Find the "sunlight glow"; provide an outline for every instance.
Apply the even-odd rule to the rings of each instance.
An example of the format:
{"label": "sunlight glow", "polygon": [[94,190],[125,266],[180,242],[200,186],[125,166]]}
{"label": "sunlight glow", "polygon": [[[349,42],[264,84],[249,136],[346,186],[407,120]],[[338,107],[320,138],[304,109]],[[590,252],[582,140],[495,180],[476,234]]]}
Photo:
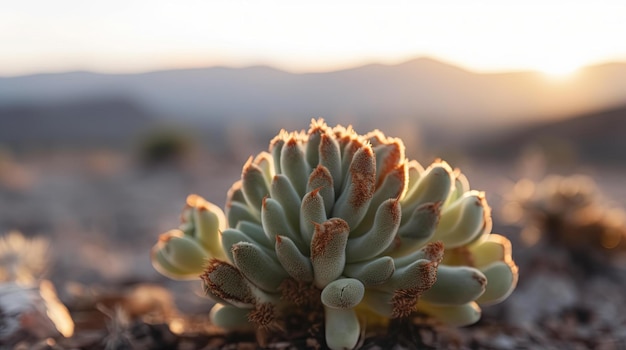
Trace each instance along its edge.
{"label": "sunlight glow", "polygon": [[566,62],[548,62],[543,66],[538,68],[538,70],[547,76],[551,78],[558,79],[563,79],[568,78],[573,76],[577,71],[585,66],[585,64],[574,63],[565,61]]}
{"label": "sunlight glow", "polygon": [[542,1],[536,0],[514,3],[491,0],[472,2],[457,0],[423,3],[406,0],[319,1],[310,3],[295,3],[287,0],[245,1],[209,1],[191,0],[183,5],[165,0],[87,2],[76,0],[61,0],[56,2],[24,1],[6,3],[0,15],[0,76],[47,71],[74,70],[91,70],[107,72],[126,72],[219,65],[234,66],[265,64],[296,72],[333,70],[373,62],[391,64],[422,56],[430,56],[472,70],[487,72],[510,70],[536,70],[551,74],[564,74],[584,65],[612,60],[626,60],[626,48],[619,39],[626,37],[622,0],[609,0],[601,2]]}

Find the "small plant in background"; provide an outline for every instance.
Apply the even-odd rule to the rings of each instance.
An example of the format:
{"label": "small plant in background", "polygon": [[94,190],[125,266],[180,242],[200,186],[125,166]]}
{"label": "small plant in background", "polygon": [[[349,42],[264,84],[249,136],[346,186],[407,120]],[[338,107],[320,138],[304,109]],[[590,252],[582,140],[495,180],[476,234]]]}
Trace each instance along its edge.
{"label": "small plant in background", "polygon": [[527,179],[519,180],[507,193],[502,206],[502,220],[521,228],[520,240],[530,249],[519,249],[516,258],[525,273],[523,281],[504,307],[507,322],[536,333],[538,337],[551,337],[556,334],[561,343],[556,348],[573,348],[582,343],[584,348],[623,347],[624,339],[622,331],[624,322],[624,311],[619,305],[625,305],[623,259],[626,246],[625,242],[626,224],[624,210],[603,196],[595,181],[588,176],[578,175],[563,176],[550,174],[537,182]]}
{"label": "small plant in background", "polygon": [[140,162],[145,166],[151,167],[165,165],[170,165],[175,164],[183,160],[193,149],[193,143],[189,134],[181,130],[176,130],[171,128],[154,130],[144,137],[138,147],[139,157]]}
{"label": "small plant in background", "polygon": [[188,196],[179,228],[162,234],[152,251],[153,266],[164,275],[177,279],[201,278],[206,294],[218,303],[211,312],[212,322],[227,329],[285,330],[289,317],[300,315],[308,320],[310,329],[324,325],[326,344],[333,349],[350,349],[357,345],[363,325],[385,324],[392,319],[408,318],[420,312],[449,325],[469,325],[480,319],[481,305],[499,302],[510,294],[517,282],[517,268],[512,260],[510,242],[505,237],[492,233],[491,213],[484,194],[470,189],[468,181],[460,171],[439,160],[424,169],[418,162],[406,159],[402,141],[375,131],[360,136],[350,127],[329,127],[321,120],[313,120],[308,132],[282,132],[271,141],[269,150],[249,159],[244,166],[241,177],[229,190],[225,211],[196,195]]}
{"label": "small plant in background", "polygon": [[603,197],[593,179],[582,175],[561,176],[551,175],[536,183],[526,179],[519,181],[514,187],[509,203],[505,205],[505,212],[511,213],[510,217],[511,221],[524,223],[526,227],[523,231],[522,238],[527,242],[531,244],[543,239],[551,245],[560,245],[578,253],[592,254],[594,251],[617,252],[626,250],[626,214],[623,209],[611,203]]}

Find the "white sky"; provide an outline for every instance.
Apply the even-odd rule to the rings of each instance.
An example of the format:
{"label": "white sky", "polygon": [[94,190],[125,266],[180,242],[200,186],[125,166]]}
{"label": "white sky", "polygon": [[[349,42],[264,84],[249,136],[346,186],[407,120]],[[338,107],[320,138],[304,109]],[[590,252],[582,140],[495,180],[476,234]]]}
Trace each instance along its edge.
{"label": "white sky", "polygon": [[241,0],[111,0],[105,1],[87,0],[22,0],[18,1],[0,0],[0,76],[52,71],[91,70],[106,72],[134,72],[170,68],[181,68],[217,65],[236,66],[263,64],[298,72],[330,70],[371,62],[394,63],[420,56],[429,56],[480,71],[524,70],[529,69],[555,73],[570,71],[584,65],[609,61],[626,61],[626,0],[583,1],[571,0],[480,1],[476,0],[437,1],[431,0],[318,0],[314,1],[278,0],[245,1]]}

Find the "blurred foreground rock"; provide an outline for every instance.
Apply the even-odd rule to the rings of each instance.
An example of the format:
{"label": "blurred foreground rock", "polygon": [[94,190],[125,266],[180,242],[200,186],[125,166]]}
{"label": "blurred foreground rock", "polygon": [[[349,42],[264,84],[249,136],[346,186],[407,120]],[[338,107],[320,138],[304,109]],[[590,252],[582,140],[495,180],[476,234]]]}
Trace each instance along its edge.
{"label": "blurred foreground rock", "polygon": [[50,338],[71,337],[74,331],[74,323],[66,307],[58,299],[54,288],[51,282],[44,280],[37,286],[24,286],[14,282],[0,283],[0,344],[15,345],[21,342],[33,341]]}

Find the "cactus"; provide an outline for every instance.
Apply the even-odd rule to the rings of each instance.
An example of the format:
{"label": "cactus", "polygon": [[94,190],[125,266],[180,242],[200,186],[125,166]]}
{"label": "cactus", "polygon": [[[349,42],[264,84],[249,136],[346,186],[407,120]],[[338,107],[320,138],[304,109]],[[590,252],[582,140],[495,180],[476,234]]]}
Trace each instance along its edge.
{"label": "cactus", "polygon": [[360,136],[350,127],[328,127],[323,120],[313,120],[308,132],[281,132],[270,143],[269,152],[262,152],[245,163],[241,177],[228,192],[225,214],[215,206],[194,195],[188,198],[180,228],[163,234],[152,251],[152,261],[157,270],[170,277],[185,279],[200,276],[206,293],[219,304],[211,314],[214,324],[233,329],[257,328],[273,330],[283,329],[285,317],[299,309],[314,309],[323,314],[326,344],[332,349],[350,349],[355,347],[361,333],[361,323],[407,317],[420,312],[451,325],[468,325],[480,319],[480,305],[502,301],[513,289],[517,280],[517,268],[512,260],[510,243],[505,237],[491,233],[490,209],[483,193],[471,190],[465,176],[439,159],[425,169],[418,162],[406,160],[402,141],[375,131]]}

